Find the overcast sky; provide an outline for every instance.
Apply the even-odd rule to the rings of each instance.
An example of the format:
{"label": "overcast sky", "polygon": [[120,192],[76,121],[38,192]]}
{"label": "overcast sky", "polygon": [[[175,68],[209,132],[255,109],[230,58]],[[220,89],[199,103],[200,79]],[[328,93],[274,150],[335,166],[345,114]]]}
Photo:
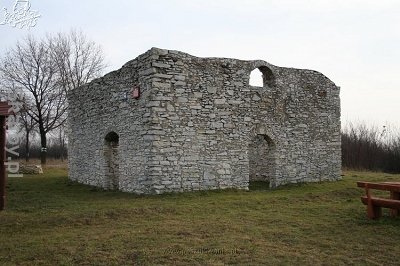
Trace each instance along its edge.
{"label": "overcast sky", "polygon": [[[400,128],[400,0],[234,0],[228,1],[206,0],[198,1],[170,0],[79,1],[73,0],[30,0],[30,11],[37,11],[41,16],[34,27],[26,28],[12,27],[8,24],[0,25],[0,56],[18,40],[30,33],[38,37],[44,36],[46,32],[68,31],[72,28],[81,29],[90,38],[102,46],[110,66],[106,72],[120,68],[126,62],[154,47],[182,51],[199,57],[225,57],[249,60],[261,59],[278,66],[317,70],[325,75],[341,87],[342,123],[361,120],[380,126],[390,124]],[[0,23],[4,20],[4,7],[11,13],[16,0],[0,0]]]}

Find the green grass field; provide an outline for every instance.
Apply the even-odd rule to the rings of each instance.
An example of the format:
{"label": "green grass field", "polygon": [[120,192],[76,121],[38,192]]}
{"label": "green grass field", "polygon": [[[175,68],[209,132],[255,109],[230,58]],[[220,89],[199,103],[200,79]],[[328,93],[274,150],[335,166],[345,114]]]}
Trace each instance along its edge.
{"label": "green grass field", "polygon": [[344,172],[343,180],[336,182],[291,185],[265,191],[263,183],[253,183],[251,191],[229,190],[143,196],[103,190],[78,184],[67,179],[67,169],[45,169],[45,175],[26,175],[22,178],[8,178],[7,183],[7,209],[0,213],[0,265],[315,265],[400,265],[400,217],[393,218],[389,216],[389,210],[384,210],[384,218],[374,221],[366,219],[366,208],[359,199],[366,192],[356,186],[356,180],[375,181],[400,181],[400,175],[362,172]]}

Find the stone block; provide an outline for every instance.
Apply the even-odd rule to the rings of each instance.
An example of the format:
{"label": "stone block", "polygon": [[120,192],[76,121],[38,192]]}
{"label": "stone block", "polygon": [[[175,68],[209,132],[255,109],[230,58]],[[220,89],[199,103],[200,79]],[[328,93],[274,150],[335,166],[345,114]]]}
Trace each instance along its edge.
{"label": "stone block", "polygon": [[21,165],[19,168],[19,173],[24,174],[43,174],[43,170],[41,166],[42,165]]}
{"label": "stone block", "polygon": [[217,88],[215,87],[208,87],[207,90],[209,93],[214,94],[217,92]]}
{"label": "stone block", "polygon": [[223,99],[215,99],[214,102],[216,105],[222,105],[226,103],[226,99],[222,98]]}

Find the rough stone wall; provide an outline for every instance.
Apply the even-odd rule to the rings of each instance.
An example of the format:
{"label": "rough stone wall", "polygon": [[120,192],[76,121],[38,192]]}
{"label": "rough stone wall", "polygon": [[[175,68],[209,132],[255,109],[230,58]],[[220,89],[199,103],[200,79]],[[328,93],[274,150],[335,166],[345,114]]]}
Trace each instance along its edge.
{"label": "rough stone wall", "polygon": [[[83,183],[110,189],[116,187],[110,179],[113,175],[108,174],[110,170],[109,157],[110,142],[106,140],[106,136],[112,132],[119,136],[118,147],[119,171],[118,169],[119,189],[140,193],[152,193],[152,182],[148,164],[151,158],[152,150],[152,137],[147,134],[151,124],[150,115],[150,109],[146,106],[151,88],[153,75],[151,63],[152,52],[150,51],[127,63],[123,68],[106,75],[72,91],[69,96],[69,178]],[[131,97],[131,89],[140,85],[142,92],[142,97],[138,100],[133,101]],[[127,93],[127,101],[123,101],[123,93]]]}
{"label": "rough stone wall", "polygon": [[273,163],[273,155],[271,151],[273,151],[274,147],[270,146],[272,144],[268,144],[268,141],[264,135],[257,135],[251,143],[250,143],[248,152],[249,160],[249,181],[264,181],[269,182],[270,180],[269,176],[270,170],[273,166],[272,161]]}
{"label": "rough stone wall", "polygon": [[[315,71],[276,67],[264,61],[249,61],[221,58],[198,58],[182,52],[154,48],[124,65],[121,69],[74,90],[69,97],[70,104],[69,177],[84,183],[112,189],[106,173],[110,171],[107,161],[107,135],[111,132],[118,134],[118,186],[119,190],[141,193],[158,193],[174,191],[226,188],[248,188],[249,179],[270,181],[270,188],[293,182],[310,182],[339,179],[341,166],[340,155],[340,109],[339,88],[326,77]],[[264,87],[249,86],[250,72],[258,67],[263,74]],[[141,87],[141,95],[138,100],[131,97],[132,88]],[[125,92],[128,98],[123,102]]]}

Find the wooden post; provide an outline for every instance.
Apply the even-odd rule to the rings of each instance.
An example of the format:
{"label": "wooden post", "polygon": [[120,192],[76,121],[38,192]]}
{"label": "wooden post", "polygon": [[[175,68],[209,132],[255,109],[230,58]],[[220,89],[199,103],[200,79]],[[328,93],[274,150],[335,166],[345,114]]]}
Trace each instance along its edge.
{"label": "wooden post", "polygon": [[0,168],[0,211],[5,209],[6,189],[6,172],[5,168],[6,154],[5,145],[6,147],[6,117],[4,116],[0,116]]}
{"label": "wooden post", "polygon": [[[391,199],[398,200],[400,200],[400,192],[391,191],[390,193],[391,195]],[[400,215],[400,211],[397,209],[391,209],[391,216],[398,216]]]}

